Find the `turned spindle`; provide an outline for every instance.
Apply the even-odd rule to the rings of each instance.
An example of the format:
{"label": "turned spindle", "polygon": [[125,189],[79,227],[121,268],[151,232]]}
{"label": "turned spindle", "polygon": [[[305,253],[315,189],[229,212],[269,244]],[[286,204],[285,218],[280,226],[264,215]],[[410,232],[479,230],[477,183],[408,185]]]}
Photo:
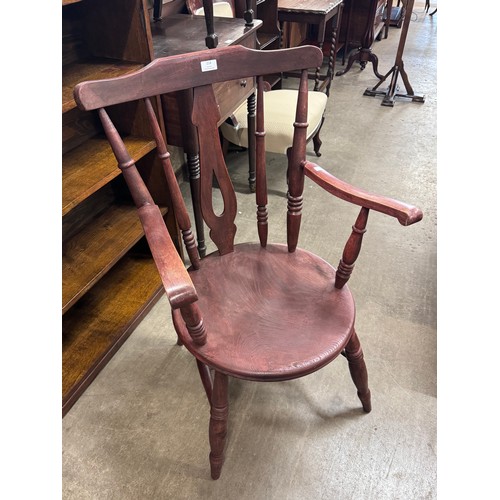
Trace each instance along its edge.
{"label": "turned spindle", "polygon": [[335,283],[335,287],[338,289],[342,288],[349,279],[353,270],[355,262],[359,254],[361,248],[363,236],[366,231],[366,226],[369,213],[369,209],[362,207],[355,223],[352,227],[352,233],[345,246],[342,258],[340,261],[336,274]]}

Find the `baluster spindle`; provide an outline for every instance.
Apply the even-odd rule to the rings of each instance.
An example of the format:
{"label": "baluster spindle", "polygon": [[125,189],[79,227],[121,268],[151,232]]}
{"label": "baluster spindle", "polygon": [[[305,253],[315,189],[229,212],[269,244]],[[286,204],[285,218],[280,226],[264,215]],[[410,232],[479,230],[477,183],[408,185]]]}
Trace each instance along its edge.
{"label": "baluster spindle", "polygon": [[201,312],[196,302],[180,308],[181,314],[184,321],[189,334],[193,340],[195,344],[200,346],[205,344],[207,339],[207,335]]}
{"label": "baluster spindle", "polygon": [[214,25],[213,4],[213,0],[203,0],[203,4],[205,20],[206,27],[207,31],[207,35],[205,39],[206,46],[210,49],[218,47],[218,36],[215,32]]}
{"label": "baluster spindle", "polygon": [[295,251],[298,241],[301,219],[303,200],[304,177],[303,164],[305,161],[305,153],[308,123],[307,122],[307,116],[308,110],[307,106],[308,90],[308,71],[302,69],[299,87],[295,121],[293,125],[295,129],[294,134],[291,152],[289,156],[288,168],[287,172],[288,178],[288,192],[287,235],[288,251],[291,252]]}
{"label": "baluster spindle", "polygon": [[145,98],[146,109],[149,121],[157,146],[157,154],[161,161],[163,169],[165,174],[170,195],[175,212],[177,221],[182,233],[183,240],[191,263],[194,269],[199,269],[200,265],[198,252],[195,239],[191,227],[191,222],[174,172],[172,166],[169,153],[161,132],[152,104],[149,98]]}
{"label": "baluster spindle", "polygon": [[245,20],[245,26],[250,27],[252,27],[254,24],[253,20],[254,12],[252,8],[252,0],[246,0],[245,4],[246,8],[246,9],[243,16]]}
{"label": "baluster spindle", "polygon": [[256,97],[254,92],[247,98],[247,109],[248,131],[248,147],[249,169],[249,178],[248,178],[250,190],[251,192],[255,192],[256,186],[256,173],[255,169],[256,161],[256,137],[255,133],[256,127]]}
{"label": "baluster spindle", "polygon": [[257,119],[255,136],[256,138],[256,193],[257,215],[258,233],[261,246],[265,247],[267,243],[268,233],[268,214],[267,205],[268,201],[267,194],[266,163],[265,137],[264,120],[264,81],[262,76],[259,76],[257,82]]}
{"label": "baluster spindle", "polygon": [[353,270],[355,262],[359,254],[361,248],[363,236],[366,231],[366,226],[369,213],[369,208],[362,207],[355,223],[352,227],[352,232],[345,246],[342,258],[339,263],[336,275],[335,286],[338,289],[342,288],[349,279]]}

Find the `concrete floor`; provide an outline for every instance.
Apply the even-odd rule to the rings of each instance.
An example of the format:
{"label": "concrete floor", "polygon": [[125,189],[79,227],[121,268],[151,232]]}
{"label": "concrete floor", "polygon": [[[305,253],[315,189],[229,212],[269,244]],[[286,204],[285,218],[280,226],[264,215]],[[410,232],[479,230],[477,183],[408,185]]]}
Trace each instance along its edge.
{"label": "concrete floor", "polygon": [[[62,494],[64,499],[226,499],[230,500],[355,499],[436,499],[436,44],[437,18],[424,14],[423,2],[416,3],[403,60],[414,90],[426,94],[424,105],[400,99],[393,108],[380,106],[381,98],[363,96],[363,90],[378,83],[369,64],[363,72],[355,65],[348,74],[334,79],[322,136],[322,158],[312,159],[339,177],[365,189],[421,206],[425,219],[405,229],[394,220],[376,213],[371,214],[363,249],[349,285],[357,302],[357,330],[365,352],[373,401],[373,412],[363,414],[344,358],[338,359],[317,373],[291,382],[267,384],[230,380],[230,415],[225,464],[219,481],[210,480],[208,432],[209,408],[191,354],[177,346],[167,301],[162,298],[63,420]],[[300,244],[336,265],[358,209],[334,200],[306,179],[303,223]],[[245,154],[232,153],[227,160],[238,195],[237,240],[256,239],[254,197],[247,192]],[[271,241],[283,241],[284,231],[279,225],[285,220],[285,157],[269,154],[270,219]],[[391,27],[389,38],[374,44],[383,74],[393,65],[401,30]]]}

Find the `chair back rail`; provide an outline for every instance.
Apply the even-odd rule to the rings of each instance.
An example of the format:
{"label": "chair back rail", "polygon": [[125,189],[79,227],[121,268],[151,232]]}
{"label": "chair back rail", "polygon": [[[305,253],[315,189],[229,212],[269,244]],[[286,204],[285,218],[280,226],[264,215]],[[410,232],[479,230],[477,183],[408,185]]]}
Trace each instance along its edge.
{"label": "chair back rail", "polygon": [[[297,104],[293,153],[289,158],[288,231],[289,252],[295,250],[299,234],[304,176],[302,165],[305,160],[307,116],[308,73],[306,68],[314,67],[322,61],[321,50],[311,46],[281,50],[278,58],[270,51],[261,51],[239,46],[232,46],[214,50],[204,51],[157,59],[137,72],[116,78],[85,82],[76,86],[74,94],[77,102],[82,109],[89,110],[98,109],[105,129],[137,207],[153,202],[135,167],[131,170],[133,162],[104,108],[128,101],[145,100],[148,117],[157,146],[157,152],[162,164],[179,225],[190,261],[194,268],[199,268],[199,257],[186,207],[176,181],[169,154],[149,97],[193,88],[192,122],[197,127],[200,156],[200,187],[201,210],[204,220],[210,229],[210,236],[222,255],[233,250],[236,231],[235,219],[237,211],[236,196],[224,160],[220,144],[217,124],[220,118],[212,84],[223,81],[257,77],[257,91],[260,97],[257,101],[256,166],[259,187],[256,191],[257,219],[259,237],[262,247],[267,245],[267,191],[265,169],[264,79],[262,75],[300,69],[302,73]],[[223,211],[218,215],[214,212],[212,190],[214,177],[220,189],[224,205]]]}
{"label": "chair back rail", "polygon": [[316,47],[308,46],[281,49],[278,58],[274,50],[262,51],[239,46],[220,47],[217,51],[207,50],[156,59],[137,72],[110,79],[97,80],[80,83],[75,87],[74,94],[75,99],[80,108],[87,111],[127,102],[215,83],[277,73],[314,67],[322,62],[322,51]]}

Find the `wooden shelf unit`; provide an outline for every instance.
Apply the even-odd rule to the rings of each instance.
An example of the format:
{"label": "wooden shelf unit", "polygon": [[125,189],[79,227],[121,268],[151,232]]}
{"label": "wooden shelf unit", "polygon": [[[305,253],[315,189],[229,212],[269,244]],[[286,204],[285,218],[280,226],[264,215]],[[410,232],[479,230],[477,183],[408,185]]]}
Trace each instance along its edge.
{"label": "wooden shelf unit", "polygon": [[[63,52],[62,81],[62,193],[63,273],[62,294],[62,403],[63,415],[67,412],[163,292],[161,281],[144,239],[142,228],[119,169],[96,114],[79,111],[73,98],[73,88],[80,81],[120,76],[136,70],[152,61],[153,51],[148,8],[145,0],[62,0]],[[108,109],[157,204],[161,206],[169,230],[180,252],[178,232],[165,181],[143,105],[118,105]],[[157,111],[161,109],[159,96],[153,103]],[[160,127],[165,135],[163,119],[159,112]]]}

